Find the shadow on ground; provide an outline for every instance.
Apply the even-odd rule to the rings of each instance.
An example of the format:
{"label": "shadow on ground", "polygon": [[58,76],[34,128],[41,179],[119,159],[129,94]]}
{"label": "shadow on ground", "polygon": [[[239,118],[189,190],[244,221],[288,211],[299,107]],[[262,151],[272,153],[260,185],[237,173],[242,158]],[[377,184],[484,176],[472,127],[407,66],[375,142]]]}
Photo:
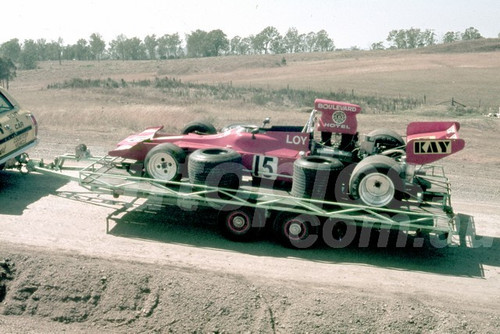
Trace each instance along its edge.
{"label": "shadow on ground", "polygon": [[48,195],[55,194],[57,189],[64,185],[69,181],[55,176],[33,173],[25,174],[15,171],[0,171],[0,215],[22,215],[23,211],[31,204]]}
{"label": "shadow on ground", "polygon": [[347,246],[335,249],[322,242],[310,249],[304,250],[289,249],[277,243],[270,230],[266,230],[254,240],[247,242],[235,242],[225,239],[219,232],[217,224],[217,210],[209,208],[199,208],[195,211],[185,210],[178,206],[162,206],[149,201],[139,205],[118,210],[107,217],[108,233],[116,236],[151,240],[159,242],[180,244],[198,247],[222,249],[256,256],[279,257],[291,257],[326,263],[356,263],[401,270],[426,272],[447,275],[484,278],[483,265],[500,267],[500,259],[497,255],[500,250],[500,240],[496,238],[477,236],[475,233],[473,217],[461,215],[460,234],[456,245],[447,246],[442,240],[404,235],[406,241],[402,247],[401,240],[395,234],[386,234],[382,231],[363,231],[365,237],[369,233],[369,242],[356,238]]}

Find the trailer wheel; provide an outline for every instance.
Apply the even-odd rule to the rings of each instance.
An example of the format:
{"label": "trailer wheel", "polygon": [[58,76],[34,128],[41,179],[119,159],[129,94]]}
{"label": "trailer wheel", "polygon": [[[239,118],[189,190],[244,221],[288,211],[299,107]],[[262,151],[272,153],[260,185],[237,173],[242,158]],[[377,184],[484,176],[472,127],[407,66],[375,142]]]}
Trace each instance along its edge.
{"label": "trailer wheel", "polygon": [[188,174],[191,183],[223,188],[238,189],[242,176],[242,159],[240,154],[232,149],[222,148],[210,148],[208,149],[200,149],[195,151],[189,156],[188,163]]}
{"label": "trailer wheel", "polygon": [[276,218],[273,225],[273,229],[275,234],[279,240],[284,246],[299,249],[304,249],[309,248],[315,245],[319,238],[319,229],[320,223],[318,217],[305,214],[296,214],[285,212],[281,212]]}
{"label": "trailer wheel", "polygon": [[215,134],[218,132],[217,131],[213,125],[207,122],[198,121],[194,121],[185,125],[181,133],[184,134],[194,133],[203,134]]}
{"label": "trailer wheel", "polygon": [[336,181],[340,172],[345,167],[340,160],[331,157],[313,156],[308,156],[295,160],[294,165],[293,180],[291,192],[292,196],[298,197],[335,200],[335,189]]}
{"label": "trailer wheel", "polygon": [[236,209],[232,209],[231,206],[222,207],[218,217],[219,226],[223,235],[227,238],[234,241],[248,241],[254,238],[257,234],[265,225],[265,211],[253,208],[243,207]]}
{"label": "trailer wheel", "polygon": [[349,185],[350,193],[353,199],[359,200],[365,205],[375,207],[383,207],[394,208],[400,206],[404,191],[404,171],[400,164],[391,158],[383,155],[370,156],[361,161],[354,169],[350,179]]}
{"label": "trailer wheel", "polygon": [[144,164],[147,175],[152,178],[155,179],[167,181],[179,181],[182,175],[182,166],[185,162],[186,154],[180,147],[170,143],[165,143],[156,146],[147,153]]}

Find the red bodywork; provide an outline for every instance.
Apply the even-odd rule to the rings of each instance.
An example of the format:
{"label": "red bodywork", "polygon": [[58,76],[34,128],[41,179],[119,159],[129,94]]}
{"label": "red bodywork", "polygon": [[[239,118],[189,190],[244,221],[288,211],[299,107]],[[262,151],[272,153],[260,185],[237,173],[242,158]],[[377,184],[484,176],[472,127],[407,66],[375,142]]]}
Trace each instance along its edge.
{"label": "red bodywork", "polygon": [[[187,155],[198,149],[219,147],[220,148],[230,148],[241,154],[244,168],[250,171],[254,176],[275,179],[280,175],[286,175],[291,176],[293,172],[293,162],[303,155],[316,154],[310,150],[313,133],[303,132],[302,127],[292,126],[274,126],[270,128],[258,128],[254,126],[238,126],[217,134],[203,135],[192,133],[181,135],[170,135],[161,133],[163,126],[149,128],[138,134],[131,135],[119,143],[115,149],[108,153],[112,156],[116,156],[141,162],[145,160],[147,154],[155,146],[164,143],[172,143],[185,150]],[[460,127],[458,122],[415,122],[409,124],[407,128],[406,162],[410,164],[425,164],[430,163],[459,151],[466,145],[463,140],[458,138],[458,131]],[[357,133],[357,115],[361,110],[360,106],[354,104],[317,99],[310,120],[306,125],[307,131],[313,131],[314,127],[319,131],[353,135]],[[314,123],[317,112],[319,115]]]}
{"label": "red bodywork", "polygon": [[465,141],[457,136],[461,125],[457,122],[415,122],[408,124],[407,129],[406,162],[412,164],[417,164],[421,165],[431,163],[455,153],[461,150],[465,147]]}
{"label": "red bodywork", "polygon": [[[109,155],[140,161],[144,161],[147,153],[155,146],[162,143],[172,143],[185,150],[188,154],[198,149],[205,148],[221,147],[230,148],[242,154],[242,161],[245,168],[252,171],[254,175],[262,177],[261,172],[265,172],[289,175],[293,174],[293,162],[300,157],[301,152],[309,154],[311,133],[301,133],[297,127],[279,127],[267,129],[260,129],[258,133],[251,133],[250,129],[242,127],[236,127],[221,133],[210,135],[203,135],[192,133],[184,135],[173,135],[163,134],[159,132],[163,127],[150,127],[141,133],[132,135],[120,142],[114,150],[110,151]],[[270,176],[267,178],[276,178]]]}

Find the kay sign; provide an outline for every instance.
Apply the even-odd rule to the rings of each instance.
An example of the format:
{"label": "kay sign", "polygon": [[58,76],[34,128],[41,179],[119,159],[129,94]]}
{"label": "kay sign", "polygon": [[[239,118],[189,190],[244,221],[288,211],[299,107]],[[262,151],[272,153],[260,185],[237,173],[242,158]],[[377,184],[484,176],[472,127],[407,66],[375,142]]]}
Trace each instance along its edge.
{"label": "kay sign", "polygon": [[354,134],[357,132],[357,122],[356,115],[361,111],[361,107],[357,105],[343,102],[339,102],[320,99],[315,99],[315,110],[321,112],[321,116],[318,123],[317,130],[323,132],[343,133]]}

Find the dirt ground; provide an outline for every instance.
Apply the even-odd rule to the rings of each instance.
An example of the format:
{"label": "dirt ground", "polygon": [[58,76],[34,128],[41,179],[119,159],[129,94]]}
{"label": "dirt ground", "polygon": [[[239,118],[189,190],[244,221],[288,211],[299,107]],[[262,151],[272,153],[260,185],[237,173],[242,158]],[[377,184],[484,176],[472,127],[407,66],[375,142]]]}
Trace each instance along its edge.
{"label": "dirt ground", "polygon": [[[115,198],[89,192],[77,184],[58,177],[33,173],[25,175],[15,171],[0,172],[0,275],[5,290],[0,289],[0,325],[2,333],[137,333],[141,332],[162,333],[349,333],[497,333],[500,327],[500,239],[499,181],[497,175],[500,165],[498,150],[491,142],[498,142],[500,121],[479,119],[463,120],[462,137],[466,138],[468,145],[466,150],[449,159],[444,165],[452,181],[455,211],[464,215],[462,221],[469,221],[455,246],[442,248],[433,246],[413,247],[411,240],[405,248],[397,247],[389,241],[388,247],[377,247],[376,240],[367,247],[350,246],[342,249],[333,249],[323,245],[307,250],[286,249],[266,235],[250,243],[235,243],[222,238],[214,222],[217,213],[206,209],[191,211],[179,206],[159,207],[154,199]],[[120,139],[121,133],[108,134],[97,131],[65,132],[44,128],[40,134],[43,139],[33,156],[46,159],[72,150],[76,142],[85,140],[95,155],[104,154]],[[365,114],[359,122],[376,126],[386,121]],[[395,117],[394,126],[406,122]]]}
{"label": "dirt ground", "polygon": [[[500,156],[497,144],[500,140],[500,120],[477,115],[453,117],[445,107],[428,104],[427,109],[395,114],[360,114],[358,121],[361,134],[385,126],[404,134],[406,123],[417,120],[458,120],[461,124],[460,136],[466,140],[465,150],[440,161],[452,183],[452,202],[455,212],[461,215],[461,228],[453,246],[446,247],[409,238],[406,247],[399,247],[392,241],[379,245],[380,237],[374,232],[369,246],[353,242],[348,247],[337,249],[322,245],[306,250],[287,249],[266,234],[251,242],[237,243],[222,238],[215,223],[217,212],[207,209],[189,209],[183,204],[165,207],[155,199],[116,198],[93,193],[66,179],[38,173],[23,174],[17,171],[0,171],[0,333],[401,333],[498,333],[500,329],[500,178]],[[270,115],[274,124],[304,124],[307,115],[297,110],[284,110],[275,113],[262,107],[234,107],[230,103],[195,101],[175,104],[158,91],[142,90],[49,90],[46,85],[77,77],[106,78],[142,80],[166,75],[207,82],[218,80],[237,83],[239,79],[257,86],[292,83],[290,87],[315,85],[336,88],[376,89],[373,94],[393,93],[414,96],[426,95],[437,103],[452,97],[471,96],[496,107],[499,59],[495,53],[411,57],[418,66],[424,59],[429,68],[408,68],[407,54],[375,60],[353,57],[329,63],[319,59],[301,64],[298,58],[289,58],[287,67],[261,65],[261,58],[244,58],[248,65],[237,63],[233,69],[227,67],[228,59],[184,60],[177,62],[92,63],[66,62],[61,65],[43,62],[35,71],[20,71],[10,90],[23,105],[35,112],[40,124],[40,143],[30,154],[32,158],[50,161],[57,155],[72,152],[77,144],[86,143],[94,155],[103,155],[135,128],[153,120],[176,128],[195,117],[213,119],[218,127],[234,119],[256,122]],[[357,78],[352,72],[339,77],[344,69],[362,73]],[[301,74],[306,72],[312,76],[307,82]],[[317,77],[328,77],[329,82],[318,81]],[[323,76],[328,69],[337,75]]]}

